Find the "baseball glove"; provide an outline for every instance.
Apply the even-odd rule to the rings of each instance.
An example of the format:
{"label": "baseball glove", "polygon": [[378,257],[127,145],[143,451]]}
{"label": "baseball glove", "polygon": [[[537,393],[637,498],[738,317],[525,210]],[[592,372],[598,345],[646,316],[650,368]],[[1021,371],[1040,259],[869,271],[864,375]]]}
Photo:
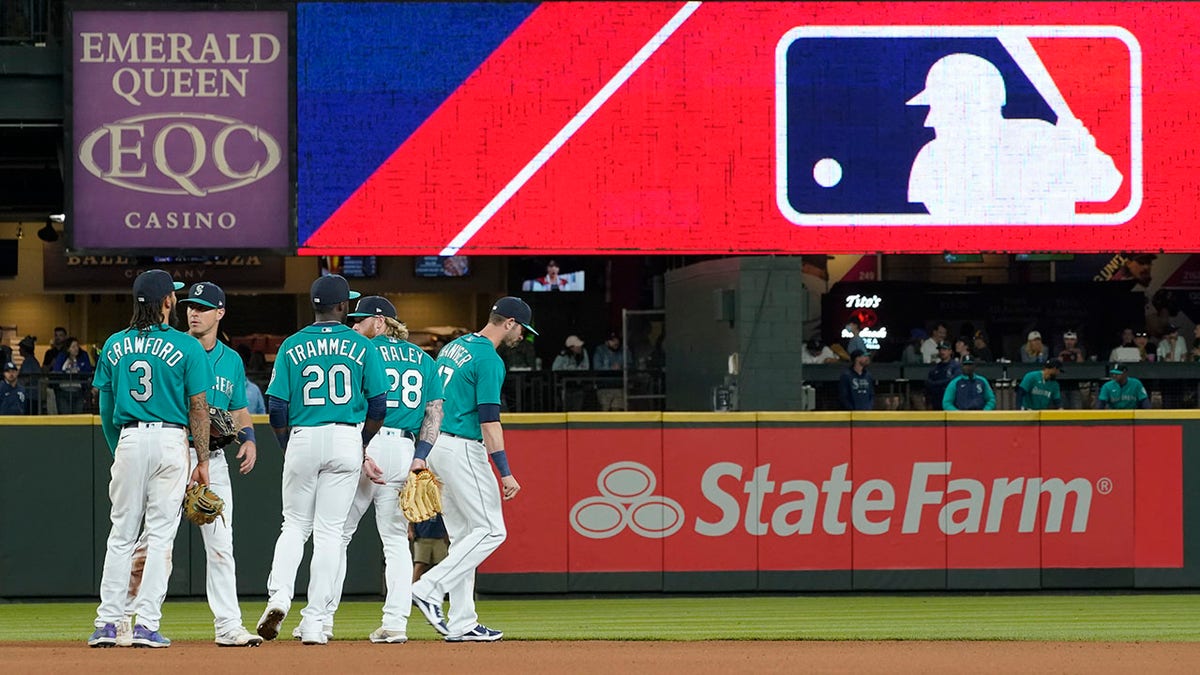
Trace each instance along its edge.
{"label": "baseball glove", "polygon": [[210,421],[210,431],[209,448],[210,452],[221,450],[234,441],[239,433],[235,423],[228,410],[217,408],[210,405],[209,409]]}
{"label": "baseball glove", "polygon": [[440,483],[432,471],[426,470],[412,472],[400,493],[400,508],[408,521],[414,523],[421,522],[431,519],[442,511],[440,495]]}
{"label": "baseball glove", "polygon": [[225,505],[223,499],[205,485],[198,483],[189,487],[185,493],[183,505],[184,517],[198,526],[204,525],[214,522],[219,516],[224,524],[223,510]]}

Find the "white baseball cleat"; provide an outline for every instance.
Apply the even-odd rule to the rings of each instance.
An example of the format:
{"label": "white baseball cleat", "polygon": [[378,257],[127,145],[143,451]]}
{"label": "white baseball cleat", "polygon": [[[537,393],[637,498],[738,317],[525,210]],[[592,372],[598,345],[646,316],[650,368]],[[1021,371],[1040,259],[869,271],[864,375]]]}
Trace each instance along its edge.
{"label": "white baseball cleat", "polygon": [[[325,625],[323,628],[323,634],[327,640],[333,640],[333,629],[332,625]],[[292,638],[295,640],[302,640],[302,634],[300,625],[297,625],[292,632]]]}
{"label": "white baseball cleat", "polygon": [[233,629],[220,634],[216,635],[215,642],[218,646],[255,647],[261,645],[263,641],[262,637],[248,632],[243,626],[238,626]]}
{"label": "white baseball cleat", "polygon": [[405,631],[398,631],[386,629],[382,627],[370,634],[369,638],[372,643],[381,644],[387,643],[390,644],[402,644],[408,641]]}
{"label": "white baseball cleat", "polygon": [[267,641],[274,640],[279,634],[280,625],[286,616],[286,611],[280,608],[268,606],[257,625],[257,634]]}

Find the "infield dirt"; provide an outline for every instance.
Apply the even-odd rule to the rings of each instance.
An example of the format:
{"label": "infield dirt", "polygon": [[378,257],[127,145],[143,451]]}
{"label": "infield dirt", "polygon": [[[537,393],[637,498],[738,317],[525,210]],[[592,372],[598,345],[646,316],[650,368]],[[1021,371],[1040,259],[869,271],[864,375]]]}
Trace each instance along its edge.
{"label": "infield dirt", "polygon": [[206,672],[258,673],[272,672],[333,674],[383,672],[419,664],[424,671],[510,673],[688,673],[784,673],[807,672],[862,673],[1002,673],[1027,672],[1108,673],[1191,673],[1200,661],[1200,643],[1010,642],[799,642],[773,641],[651,642],[584,641],[580,642],[510,642],[452,645],[422,640],[401,645],[376,645],[365,642],[336,641],[324,646],[304,646],[291,641],[269,643],[259,648],[220,648],[208,642],[180,642],[167,649],[89,648],[82,642],[33,642],[0,644],[0,660],[6,673],[76,672],[113,673],[182,671],[199,667]]}

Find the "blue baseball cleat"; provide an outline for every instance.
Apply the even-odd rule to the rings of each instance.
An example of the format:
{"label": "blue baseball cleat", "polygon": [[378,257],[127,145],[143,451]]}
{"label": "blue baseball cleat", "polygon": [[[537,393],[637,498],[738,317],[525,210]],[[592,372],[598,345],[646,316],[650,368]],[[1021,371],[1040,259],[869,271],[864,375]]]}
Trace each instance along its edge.
{"label": "blue baseball cleat", "polygon": [[478,623],[473,629],[459,636],[452,636],[446,635],[445,642],[487,642],[498,641],[503,638],[503,632],[491,629]]}
{"label": "blue baseball cleat", "polygon": [[103,626],[96,628],[88,640],[87,643],[89,647],[98,648],[104,648],[116,646],[116,628],[114,623],[108,623]]}
{"label": "blue baseball cleat", "polygon": [[426,601],[415,595],[412,598],[413,603],[421,612],[433,628],[440,634],[444,636],[449,636],[449,631],[446,625],[445,620],[440,602],[436,603]]}
{"label": "blue baseball cleat", "polygon": [[[132,646],[137,647],[161,648],[170,647],[171,641],[163,636],[157,631],[151,630],[139,624],[134,626],[132,640]],[[114,632],[114,642],[115,640],[115,630]]]}

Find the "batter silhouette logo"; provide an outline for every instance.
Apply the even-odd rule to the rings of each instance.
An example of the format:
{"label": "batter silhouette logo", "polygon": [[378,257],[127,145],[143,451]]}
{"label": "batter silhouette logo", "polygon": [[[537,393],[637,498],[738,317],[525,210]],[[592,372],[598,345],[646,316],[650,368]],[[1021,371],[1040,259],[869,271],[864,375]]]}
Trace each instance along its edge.
{"label": "batter silhouette logo", "polygon": [[657,486],[657,479],[653,471],[644,464],[631,461],[621,461],[609,465],[600,471],[596,484],[601,495],[586,498],[576,503],[571,510],[569,520],[574,530],[582,536],[594,539],[606,539],[617,535],[627,528],[642,537],[658,539],[672,535],[680,529],[684,522],[684,510],[678,502],[668,497],[653,494]]}
{"label": "batter silhouette logo", "polygon": [[776,53],[776,193],[779,210],[796,225],[1115,225],[1131,220],[1142,202],[1141,50],[1136,38],[1124,28],[1110,26],[840,26],[793,28],[778,42]]}

